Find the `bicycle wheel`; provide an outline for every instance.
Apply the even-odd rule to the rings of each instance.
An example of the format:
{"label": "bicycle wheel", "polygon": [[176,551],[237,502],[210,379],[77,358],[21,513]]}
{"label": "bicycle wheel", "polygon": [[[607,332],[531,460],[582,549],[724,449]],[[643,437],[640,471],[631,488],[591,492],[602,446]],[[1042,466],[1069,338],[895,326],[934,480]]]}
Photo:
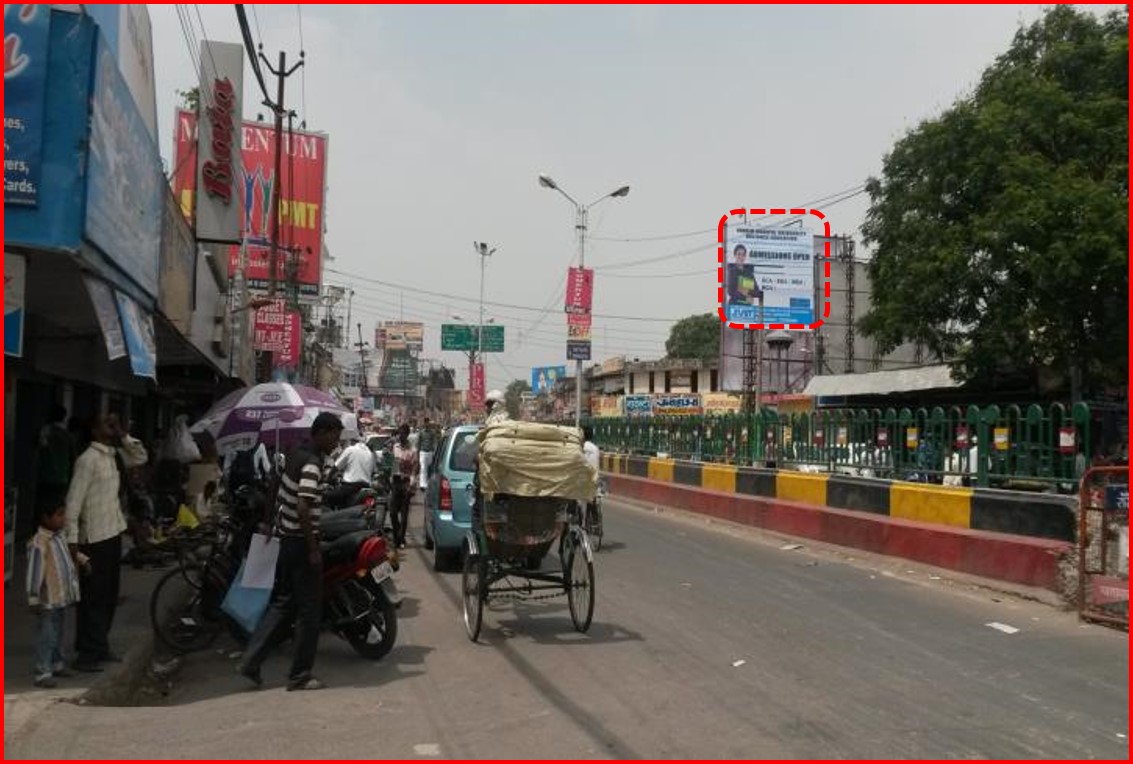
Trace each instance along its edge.
{"label": "bicycle wheel", "polygon": [[167,572],[156,585],[150,600],[150,617],[156,636],[160,642],[173,651],[181,654],[205,649],[211,645],[223,628],[222,614],[219,609],[220,601],[207,587],[202,588],[192,585],[191,580],[206,581],[206,571],[200,570],[188,575],[179,568]]}
{"label": "bicycle wheel", "polygon": [[587,532],[590,538],[592,549],[596,553],[601,550],[604,531],[602,513],[599,503],[595,503],[587,512]]}
{"label": "bicycle wheel", "polygon": [[468,551],[464,556],[462,583],[463,615],[467,633],[471,641],[476,642],[482,626],[484,601],[485,597],[485,572],[486,564],[481,554]]}
{"label": "bicycle wheel", "polygon": [[578,632],[586,632],[591,625],[594,607],[595,589],[595,578],[592,560],[587,553],[588,543],[585,532],[581,529],[573,528],[567,541],[566,556],[563,565],[564,583],[568,597],[568,603],[572,622]]}

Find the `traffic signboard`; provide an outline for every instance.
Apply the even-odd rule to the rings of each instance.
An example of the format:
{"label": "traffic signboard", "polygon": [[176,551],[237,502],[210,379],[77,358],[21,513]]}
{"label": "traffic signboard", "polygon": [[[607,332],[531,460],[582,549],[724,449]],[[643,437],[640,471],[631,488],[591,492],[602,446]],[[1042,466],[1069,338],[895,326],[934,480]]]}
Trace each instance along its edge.
{"label": "traffic signboard", "polygon": [[[443,324],[441,328],[442,350],[467,351],[480,350],[477,327],[473,325],[457,324]],[[483,352],[504,352],[504,327],[496,325],[484,325]]]}

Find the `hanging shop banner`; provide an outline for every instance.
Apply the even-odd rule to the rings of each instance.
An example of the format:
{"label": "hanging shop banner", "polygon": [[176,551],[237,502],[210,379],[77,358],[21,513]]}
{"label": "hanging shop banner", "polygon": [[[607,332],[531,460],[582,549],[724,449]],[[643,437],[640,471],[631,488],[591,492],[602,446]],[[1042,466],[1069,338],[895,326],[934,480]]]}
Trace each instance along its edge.
{"label": "hanging shop banner", "polygon": [[[328,138],[325,134],[295,131],[284,134],[281,176],[279,184],[279,249],[276,275],[278,284],[295,283],[300,297],[315,298],[320,293],[323,252],[324,212]],[[271,201],[276,188],[274,153],[275,127],[266,123],[245,121],[242,126],[239,194],[242,233],[247,245],[246,277],[251,292],[265,294],[270,286]],[[177,110],[175,122],[175,150],[173,188],[187,217],[191,217],[198,188],[196,169],[197,117],[192,111]],[[235,276],[239,266],[241,246],[233,245],[229,251],[229,277]]]}
{"label": "hanging shop banner", "polygon": [[725,295],[727,299],[727,314],[729,321],[740,323],[760,323],[758,296],[762,292],[764,305],[762,319],[766,324],[807,325],[814,322],[814,254],[813,233],[803,228],[759,228],[738,222],[727,226],[725,250],[727,261],[725,269]]}
{"label": "hanging shop banner", "polygon": [[485,381],[483,364],[475,363],[470,366],[468,401],[469,408],[475,410],[483,409],[485,404]]}
{"label": "hanging shop banner", "polygon": [[568,340],[575,341],[585,341],[589,342],[592,338],[592,316],[587,312],[586,314],[568,314]]}
{"label": "hanging shop banner", "polygon": [[695,416],[703,413],[701,398],[700,394],[675,395],[666,394],[662,395],[655,395],[653,399],[653,415],[658,416]]}
{"label": "hanging shop banner", "polygon": [[36,205],[38,201],[45,116],[44,112],[51,5],[47,4],[6,4],[4,8],[5,68],[3,97],[5,124],[5,185],[4,204]]}
{"label": "hanging shop banner", "polygon": [[241,207],[239,189],[242,183],[240,138],[242,127],[244,45],[202,40],[200,58],[202,88],[199,99],[200,118],[198,119],[197,186],[201,191],[196,200],[196,229],[198,241],[239,244],[241,240]]}
{"label": "hanging shop banner", "polygon": [[566,366],[555,366],[553,367],[537,367],[532,369],[531,380],[531,386],[532,390],[536,395],[549,393],[552,389],[556,381],[566,376]]}
{"label": "hanging shop banner", "polygon": [[87,276],[84,280],[103,335],[108,357],[112,361],[126,356],[127,352],[113,290],[105,283]]}
{"label": "hanging shop banner", "polygon": [[587,314],[591,312],[594,274],[593,269],[575,268],[570,268],[568,272],[568,280],[566,296],[565,312],[572,314]]}
{"label": "hanging shop banner", "polygon": [[275,366],[294,366],[298,364],[302,332],[301,315],[298,311],[288,309],[285,300],[279,299],[257,310],[255,317],[253,346],[256,350],[273,353]]}
{"label": "hanging shop banner", "polygon": [[125,343],[129,354],[131,367],[135,376],[145,377],[156,380],[156,346],[152,316],[128,296],[119,292],[115,292]]}
{"label": "hanging shop banner", "polygon": [[165,182],[159,152],[135,105],[133,97],[119,71],[116,59],[105,42],[100,37],[95,60],[94,94],[92,98],[87,200],[85,227],[87,237],[111,260],[124,271],[151,297],[157,297],[163,202]]}
{"label": "hanging shop banner", "polygon": [[5,339],[5,356],[23,357],[23,339],[25,318],[26,258],[21,255],[5,252],[4,257],[5,302],[4,317]]}
{"label": "hanging shop banner", "polygon": [[585,361],[591,359],[591,343],[588,341],[576,341],[568,340],[567,345],[567,358],[574,361],[581,360]]}
{"label": "hanging shop banner", "polygon": [[624,401],[624,408],[626,416],[634,417],[649,416],[652,414],[652,396],[645,394],[638,394],[634,395],[626,395]]}

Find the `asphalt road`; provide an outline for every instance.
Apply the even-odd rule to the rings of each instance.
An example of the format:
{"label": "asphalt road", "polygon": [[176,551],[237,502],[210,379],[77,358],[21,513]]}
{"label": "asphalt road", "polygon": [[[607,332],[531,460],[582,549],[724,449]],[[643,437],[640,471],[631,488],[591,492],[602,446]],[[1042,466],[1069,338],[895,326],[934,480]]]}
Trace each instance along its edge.
{"label": "asphalt road", "polygon": [[1125,758],[1128,753],[1128,641],[1125,633],[1079,623],[1074,614],[951,579],[938,571],[881,558],[864,559],[812,548],[781,550],[788,540],[676,513],[661,513],[610,501],[607,506],[607,547],[597,557],[597,608],[589,635],[573,632],[565,600],[524,605],[500,604],[487,611],[481,644],[471,644],[464,633],[458,597],[460,574],[434,574],[424,549],[411,548],[399,577],[404,594],[398,647],[380,663],[361,661],[343,641],[324,635],[317,670],[330,687],[314,694],[283,691],[287,656],[274,657],[265,667],[266,689],[250,690],[233,672],[234,659],[213,651],[188,659],[171,694],[148,707],[94,708],[58,704],[16,739],[6,740],[8,757],[528,758],[818,758]]}

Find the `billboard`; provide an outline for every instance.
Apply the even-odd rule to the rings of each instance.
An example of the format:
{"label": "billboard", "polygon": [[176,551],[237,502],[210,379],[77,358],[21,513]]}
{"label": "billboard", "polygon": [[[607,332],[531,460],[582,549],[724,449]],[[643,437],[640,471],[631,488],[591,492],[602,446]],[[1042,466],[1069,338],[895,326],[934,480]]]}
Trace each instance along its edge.
{"label": "billboard", "polygon": [[200,53],[201,81],[205,85],[200,93],[199,112],[205,118],[199,121],[198,136],[199,148],[196,159],[197,187],[202,191],[196,198],[196,233],[199,241],[240,244],[241,238],[239,188],[241,181],[241,158],[240,143],[242,119],[244,49],[242,45],[202,40]]}
{"label": "billboard", "polygon": [[297,365],[299,359],[302,334],[301,314],[297,311],[287,309],[286,300],[279,299],[266,306],[256,309],[253,346],[256,350],[274,353],[273,363],[277,367],[288,367]]}
{"label": "billboard", "polygon": [[626,416],[650,416],[652,413],[652,396],[648,394],[631,394],[624,397],[624,409]]}
{"label": "billboard", "polygon": [[718,414],[739,413],[742,406],[742,398],[738,395],[716,392],[718,393],[706,393],[702,395],[703,410],[705,414]]}
{"label": "billboard", "polygon": [[557,380],[566,377],[566,366],[554,366],[552,367],[536,367],[532,368],[531,381],[531,386],[532,390],[536,395],[550,393]]}
{"label": "billboard", "polygon": [[702,411],[701,396],[697,394],[661,394],[653,396],[653,414],[657,416],[685,416],[700,415]]}
{"label": "billboard", "polygon": [[137,302],[121,292],[115,292],[123,335],[134,375],[156,380],[156,370],[157,354],[154,328],[152,315],[144,310]]}
{"label": "billboard", "polygon": [[97,24],[104,40],[117,60],[119,70],[130,91],[138,111],[152,138],[157,141],[157,122],[156,89],[151,21],[146,4],[138,3],[124,4],[84,4],[83,9]]}
{"label": "billboard", "polygon": [[140,286],[149,297],[157,297],[162,214],[165,183],[159,152],[140,116],[114,57],[101,37],[96,49],[94,87],[92,99],[87,201],[85,227],[87,237]]}
{"label": "billboard", "polygon": [[[815,321],[813,233],[803,228],[759,228],[741,223],[727,225],[725,249],[725,286],[726,314],[730,322],[749,324],[758,323],[808,326]],[[759,311],[758,297],[762,291],[764,306],[761,318]]]}
{"label": "billboard", "polygon": [[568,280],[565,305],[565,313],[583,313],[587,314],[591,313],[594,273],[593,269],[577,268],[569,268],[568,273]]}
{"label": "billboard", "polygon": [[423,352],[423,344],[424,324],[412,322],[400,322],[387,321],[380,324],[376,330],[375,343],[375,348],[390,350],[408,350],[412,352]]}
{"label": "billboard", "polygon": [[5,67],[4,83],[5,149],[5,204],[36,205],[38,201],[44,128],[48,46],[51,10],[49,5],[25,4],[4,5]]}
{"label": "billboard", "polygon": [[482,363],[475,363],[470,365],[469,391],[467,400],[469,408],[476,410],[484,408],[486,395],[484,367]]}
{"label": "billboard", "polygon": [[503,352],[505,345],[505,334],[503,326],[495,325],[485,325],[483,335],[483,347],[479,348],[479,336],[476,326],[461,324],[443,324],[441,328],[441,350],[465,351],[480,350],[484,352]]}
{"label": "billboard", "polygon": [[[328,139],[325,134],[296,131],[291,136],[285,135],[283,141],[282,173],[280,178],[279,249],[277,283],[284,284],[292,272],[301,297],[317,297],[320,290],[323,252],[324,208]],[[246,278],[250,291],[262,294],[268,291],[270,280],[271,199],[276,189],[274,166],[275,130],[270,124],[245,121],[242,128],[240,181],[241,231],[247,246]],[[198,190],[195,170],[197,133],[197,116],[188,110],[177,110],[176,117],[173,186],[186,216],[192,219],[193,202]],[[229,251],[229,275],[234,277],[239,264],[240,246],[233,245]]]}
{"label": "billboard", "polygon": [[586,314],[568,314],[568,340],[575,341],[584,341],[589,342],[592,338],[592,316],[587,312]]}

